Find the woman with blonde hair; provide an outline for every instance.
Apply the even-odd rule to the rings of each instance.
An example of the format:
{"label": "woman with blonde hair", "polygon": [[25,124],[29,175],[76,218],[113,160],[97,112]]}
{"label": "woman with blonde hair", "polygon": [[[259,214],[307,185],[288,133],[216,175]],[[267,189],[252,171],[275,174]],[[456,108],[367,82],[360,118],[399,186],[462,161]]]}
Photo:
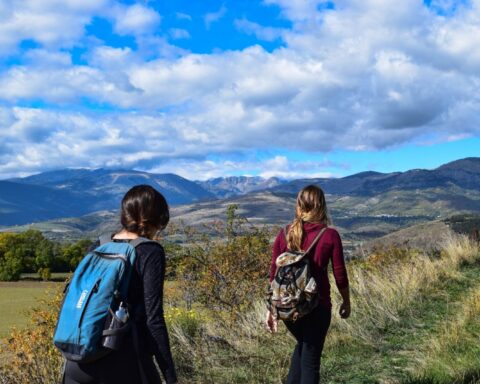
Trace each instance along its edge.
{"label": "woman with blonde hair", "polygon": [[[324,343],[331,320],[331,307],[330,286],[327,267],[331,261],[333,273],[337,287],[343,299],[339,312],[341,317],[345,319],[350,316],[350,304],[348,278],[344,260],[342,244],[339,234],[335,229],[328,227],[327,207],[323,191],[318,186],[310,185],[301,190],[298,194],[296,204],[295,217],[292,223],[279,233],[274,241],[270,274],[270,283],[274,279],[277,271],[277,258],[286,251],[303,252],[313,244],[313,249],[304,256],[309,258],[311,274],[315,281],[317,289],[317,305],[311,312],[294,321],[288,320],[284,321],[287,328],[295,338],[297,342],[291,358],[291,362],[287,380],[287,384],[317,384],[320,380],[320,361]],[[268,310],[265,322],[271,333],[277,330],[277,315]],[[318,243],[314,242],[318,236]]]}

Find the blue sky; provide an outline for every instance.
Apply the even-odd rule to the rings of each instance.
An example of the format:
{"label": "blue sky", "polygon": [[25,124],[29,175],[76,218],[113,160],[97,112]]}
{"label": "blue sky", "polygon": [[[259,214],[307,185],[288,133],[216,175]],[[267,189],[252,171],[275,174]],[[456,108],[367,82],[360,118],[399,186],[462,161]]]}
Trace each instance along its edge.
{"label": "blue sky", "polygon": [[432,168],[459,158],[480,155],[480,45],[480,1],[430,0],[342,0],[178,1],[55,0],[3,0],[0,9],[0,179],[67,167],[90,167],[132,168],[156,172],[173,172],[192,179],[244,174],[290,178],[324,176],[338,177],[368,170],[388,172],[419,168]]}

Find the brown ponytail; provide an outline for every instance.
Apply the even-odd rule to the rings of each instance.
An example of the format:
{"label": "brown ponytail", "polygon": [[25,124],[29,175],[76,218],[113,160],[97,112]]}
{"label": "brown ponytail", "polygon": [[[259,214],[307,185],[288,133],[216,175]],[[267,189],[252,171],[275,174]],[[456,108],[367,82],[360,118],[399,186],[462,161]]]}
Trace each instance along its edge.
{"label": "brown ponytail", "polygon": [[322,189],[314,185],[310,185],[305,187],[298,193],[297,198],[295,212],[295,217],[290,226],[288,231],[287,238],[288,248],[293,251],[301,251],[301,245],[303,238],[303,222],[322,223],[328,224],[328,218],[325,197]]}

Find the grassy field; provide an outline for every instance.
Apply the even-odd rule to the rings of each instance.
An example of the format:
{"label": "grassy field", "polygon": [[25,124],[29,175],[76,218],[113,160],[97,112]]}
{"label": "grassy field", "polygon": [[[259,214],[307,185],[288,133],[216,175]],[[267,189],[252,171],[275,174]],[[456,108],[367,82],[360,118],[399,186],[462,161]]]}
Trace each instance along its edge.
{"label": "grassy field", "polygon": [[39,299],[44,298],[48,295],[47,291],[61,283],[51,282],[23,281],[19,282],[0,282],[0,306],[1,310],[0,325],[0,337],[7,336],[11,327],[15,326],[19,328],[26,326],[28,321],[26,311],[35,305]]}
{"label": "grassy field", "polygon": [[43,298],[47,298],[53,288],[63,285],[65,280],[71,274],[67,273],[53,273],[51,279],[53,281],[45,282],[41,281],[37,273],[31,273],[29,274],[22,274],[21,281],[15,282],[0,282],[0,306],[1,310],[0,325],[0,338],[6,337],[13,326],[19,328],[26,327],[28,320],[27,311],[31,308]]}
{"label": "grassy field", "polygon": [[[26,326],[28,322],[27,310],[35,306],[39,299],[47,298],[54,287],[63,286],[64,282],[48,282],[24,280],[17,282],[0,282],[0,306],[1,310],[0,325],[0,339],[8,336],[10,329],[14,326],[18,328],[22,328]],[[165,281],[165,296],[166,300],[178,300],[178,283],[173,281]],[[67,274],[53,274],[57,278],[65,277]],[[36,278],[36,273],[26,276],[30,278]]]}

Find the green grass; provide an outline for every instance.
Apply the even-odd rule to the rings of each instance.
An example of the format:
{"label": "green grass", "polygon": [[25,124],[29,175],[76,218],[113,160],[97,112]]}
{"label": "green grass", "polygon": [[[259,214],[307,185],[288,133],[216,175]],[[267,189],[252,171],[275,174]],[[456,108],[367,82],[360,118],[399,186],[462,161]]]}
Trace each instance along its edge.
{"label": "green grass", "polygon": [[[444,336],[445,324],[453,321],[471,292],[480,288],[480,264],[464,265],[457,276],[442,280],[436,287],[426,287],[424,294],[401,313],[400,319],[379,332],[375,346],[365,344],[357,340],[344,345],[326,346],[322,360],[322,375],[324,383],[402,383],[407,384],[435,383],[439,384],[460,383],[475,383],[469,378],[480,377],[479,342],[473,343],[471,338],[468,344],[463,336],[461,345],[447,351],[441,351],[439,358],[445,362],[454,358],[458,359],[457,363],[469,368],[469,372],[464,372],[465,379],[453,377],[447,368],[442,370],[434,361],[428,362],[426,368],[420,367],[418,363],[423,360],[431,342]],[[480,319],[472,319],[467,328],[477,332],[480,327]],[[478,367],[473,373],[472,365]]]}
{"label": "green grass", "polygon": [[10,334],[11,329],[14,327],[20,329],[28,326],[29,320],[28,310],[35,306],[39,300],[47,297],[50,290],[62,283],[31,281],[20,281],[18,282],[0,282],[0,348],[0,366],[4,364],[7,360],[9,356],[4,353],[1,345],[4,341]]}
{"label": "green grass", "polygon": [[10,329],[14,326],[21,328],[26,326],[28,322],[28,316],[26,312],[36,304],[38,300],[46,297],[48,289],[53,287],[61,283],[29,281],[21,281],[19,282],[0,282],[0,306],[1,310],[0,325],[0,338],[7,336]]}

